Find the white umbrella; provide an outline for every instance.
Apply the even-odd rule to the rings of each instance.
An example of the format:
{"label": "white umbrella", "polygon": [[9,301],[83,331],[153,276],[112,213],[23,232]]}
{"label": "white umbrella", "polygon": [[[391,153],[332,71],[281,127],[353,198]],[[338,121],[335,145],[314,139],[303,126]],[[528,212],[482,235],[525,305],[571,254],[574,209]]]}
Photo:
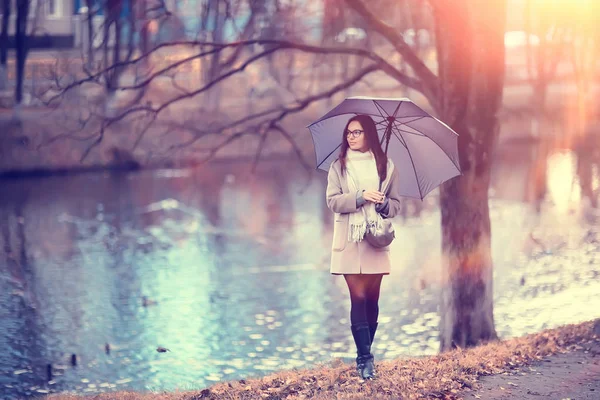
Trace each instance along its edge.
{"label": "white umbrella", "polygon": [[343,131],[349,119],[356,115],[365,114],[372,117],[376,125],[380,142],[399,172],[399,184],[401,195],[422,199],[431,191],[444,182],[461,174],[457,146],[458,134],[447,125],[429,114],[407,98],[392,99],[388,98],[350,97],[315,122],[308,126],[312,136],[317,162],[317,168],[327,171],[330,165],[339,155]]}

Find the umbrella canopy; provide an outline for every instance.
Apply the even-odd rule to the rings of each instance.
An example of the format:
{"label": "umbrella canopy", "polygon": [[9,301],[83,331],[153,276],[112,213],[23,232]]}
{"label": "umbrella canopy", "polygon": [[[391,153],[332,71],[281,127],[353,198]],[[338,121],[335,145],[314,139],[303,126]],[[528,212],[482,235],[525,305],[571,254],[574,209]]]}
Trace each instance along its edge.
{"label": "umbrella canopy", "polygon": [[349,119],[356,115],[365,114],[372,117],[376,125],[380,141],[386,150],[386,137],[390,136],[387,154],[399,172],[399,185],[403,196],[422,199],[432,190],[447,180],[460,174],[457,140],[459,135],[444,123],[426,112],[407,98],[392,99],[388,98],[352,97],[346,99],[322,117],[308,126],[312,137],[316,155],[317,168],[327,171],[332,163],[339,155],[344,129]]}

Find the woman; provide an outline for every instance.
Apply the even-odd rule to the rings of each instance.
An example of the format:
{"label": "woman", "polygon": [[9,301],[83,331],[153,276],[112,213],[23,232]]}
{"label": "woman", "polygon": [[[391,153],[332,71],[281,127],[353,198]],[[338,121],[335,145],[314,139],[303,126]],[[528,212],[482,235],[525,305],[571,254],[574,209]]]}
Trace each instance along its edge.
{"label": "woman", "polygon": [[383,218],[391,218],[397,215],[400,207],[397,180],[397,171],[382,149],[378,139],[376,126],[372,118],[366,115],[357,115],[349,120],[344,130],[339,158],[333,162],[329,170],[326,198],[328,208],[335,213],[334,230],[330,273],[344,276],[349,289],[351,304],[351,329],[357,349],[357,371],[363,379],[374,379],[374,359],[370,348],[377,328],[379,292],[383,276],[390,273],[390,264],[389,247],[375,248],[363,239],[368,225],[375,222],[379,214]]}

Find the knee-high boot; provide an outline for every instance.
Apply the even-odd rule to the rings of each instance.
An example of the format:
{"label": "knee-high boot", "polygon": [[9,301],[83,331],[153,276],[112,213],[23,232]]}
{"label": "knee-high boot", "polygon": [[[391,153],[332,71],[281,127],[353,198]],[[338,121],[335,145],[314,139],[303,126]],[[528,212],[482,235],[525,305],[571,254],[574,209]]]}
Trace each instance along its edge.
{"label": "knee-high boot", "polygon": [[377,331],[378,323],[370,323],[369,326],[370,333],[371,345],[372,345],[376,331]]}
{"label": "knee-high boot", "polygon": [[[378,323],[370,323],[369,326],[370,335],[371,347],[371,354],[373,354],[372,347],[372,343],[373,345],[375,335],[378,325]],[[376,370],[374,365],[373,368],[373,372],[376,373]],[[374,363],[374,356],[373,358],[373,365]]]}
{"label": "knee-high boot", "polygon": [[364,379],[374,379],[374,368],[373,357],[370,350],[371,346],[371,337],[369,324],[352,325],[351,328],[357,351],[357,356],[356,360],[359,376]]}

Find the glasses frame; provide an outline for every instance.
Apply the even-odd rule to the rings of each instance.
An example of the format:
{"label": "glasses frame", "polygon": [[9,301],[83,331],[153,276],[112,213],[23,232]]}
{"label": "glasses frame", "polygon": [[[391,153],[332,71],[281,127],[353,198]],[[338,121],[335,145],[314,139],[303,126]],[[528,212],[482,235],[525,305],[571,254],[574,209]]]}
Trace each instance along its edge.
{"label": "glasses frame", "polygon": [[356,139],[357,138],[361,136],[365,132],[364,130],[356,129],[352,131],[346,129],[346,137],[352,135],[352,137]]}

